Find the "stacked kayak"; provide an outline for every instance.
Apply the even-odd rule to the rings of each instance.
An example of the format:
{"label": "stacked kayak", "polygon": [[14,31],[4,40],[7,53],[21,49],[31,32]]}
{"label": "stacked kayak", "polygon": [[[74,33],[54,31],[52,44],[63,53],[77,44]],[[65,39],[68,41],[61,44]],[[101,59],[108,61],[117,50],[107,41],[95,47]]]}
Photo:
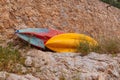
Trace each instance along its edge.
{"label": "stacked kayak", "polygon": [[32,45],[33,45],[39,48],[45,49],[45,45],[44,45],[46,42],[48,40],[52,37],[59,34],[62,34],[64,32],[57,30],[53,29],[39,28],[28,28],[26,29],[16,30],[16,32],[15,32],[17,36],[26,41]]}
{"label": "stacked kayak", "polygon": [[80,43],[84,43],[85,42],[91,46],[97,46],[98,44],[94,39],[88,36],[83,34],[73,33],[65,33],[61,31],[53,29],[41,28],[28,28],[26,29],[16,30],[16,32],[15,32],[17,36],[26,41],[32,45],[42,49],[45,49],[46,47],[51,50],[57,52],[75,52],[77,51],[77,47],[78,47]]}

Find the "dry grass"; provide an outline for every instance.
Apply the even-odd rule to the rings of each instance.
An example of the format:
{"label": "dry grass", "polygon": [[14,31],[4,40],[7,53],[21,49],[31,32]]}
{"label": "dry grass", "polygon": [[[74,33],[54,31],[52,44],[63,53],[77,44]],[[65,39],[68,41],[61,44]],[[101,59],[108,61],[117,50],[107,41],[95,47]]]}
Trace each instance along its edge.
{"label": "dry grass", "polygon": [[119,43],[120,39],[118,38],[114,38],[116,37],[110,38],[111,37],[107,37],[100,40],[102,41],[99,41],[99,49],[100,47],[99,53],[108,53],[115,54],[120,52],[120,41]]}
{"label": "dry grass", "polygon": [[104,53],[109,54],[113,54],[120,53],[120,41],[119,43],[120,39],[119,38],[113,37],[105,37],[103,38],[99,38],[98,41],[99,45],[98,46],[94,46],[94,47],[89,45],[88,43],[80,43],[77,48],[78,52],[80,52],[84,55],[85,55],[91,52]]}
{"label": "dry grass", "polygon": [[18,50],[13,48],[11,45],[6,46],[8,47],[4,47],[0,46],[0,71],[4,71],[16,73],[22,73],[20,67],[19,70],[17,66],[18,64],[23,65],[24,64],[25,58],[23,58]]}

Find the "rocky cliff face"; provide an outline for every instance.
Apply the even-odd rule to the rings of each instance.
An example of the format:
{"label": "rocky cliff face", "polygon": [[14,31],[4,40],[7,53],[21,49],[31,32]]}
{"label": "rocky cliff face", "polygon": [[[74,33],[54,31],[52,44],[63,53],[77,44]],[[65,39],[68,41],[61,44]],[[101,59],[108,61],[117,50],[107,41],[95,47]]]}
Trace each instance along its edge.
{"label": "rocky cliff face", "polygon": [[1,0],[0,3],[0,31],[3,36],[4,34],[4,38],[6,35],[10,35],[13,33],[14,29],[17,29],[31,27],[52,27],[58,29],[63,30],[66,32],[71,32],[84,33],[92,36],[95,37],[98,35],[109,35],[114,34],[118,36],[119,36],[120,32],[120,10],[114,7],[106,7],[109,5],[97,0],[55,0],[46,0],[48,1],[42,0]]}
{"label": "rocky cliff face", "polygon": [[[108,5],[98,0],[0,0],[0,40],[4,40],[7,41],[11,40],[14,41],[13,37],[15,29],[18,29],[32,27],[50,28],[50,27],[68,32],[72,32],[83,33],[91,36],[97,39],[100,36],[115,36],[120,37],[120,9],[110,6],[109,8]],[[96,53],[92,53],[88,55],[83,57],[78,54],[67,54],[69,53],[62,54],[46,52],[43,52],[39,50],[32,50],[24,54],[26,58],[25,63],[25,67],[23,68],[23,72],[27,73],[27,70],[31,69],[30,74],[20,75],[3,72],[0,73],[0,79],[13,80],[20,80],[22,77],[22,80],[75,80],[119,80],[120,78],[120,62],[119,58],[120,56],[114,57],[106,55],[108,54],[103,54],[101,55]]]}

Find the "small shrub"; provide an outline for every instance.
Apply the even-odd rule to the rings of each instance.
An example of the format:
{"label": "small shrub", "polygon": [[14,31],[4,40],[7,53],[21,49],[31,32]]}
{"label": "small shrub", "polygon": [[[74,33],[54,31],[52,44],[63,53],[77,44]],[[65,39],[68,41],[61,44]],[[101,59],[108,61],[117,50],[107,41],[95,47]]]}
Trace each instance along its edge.
{"label": "small shrub", "polygon": [[100,0],[111,5],[120,9],[120,1],[118,0]]}
{"label": "small shrub", "polygon": [[17,63],[18,64],[24,64],[24,62],[25,58],[21,57],[21,55],[19,51],[11,47],[11,45],[7,46],[9,47],[4,47],[0,46],[0,71],[4,71],[17,73],[17,70],[14,70]]}
{"label": "small shrub", "polygon": [[113,55],[120,52],[120,41],[119,43],[120,40],[117,38],[103,38],[105,39],[101,39],[99,42],[99,45],[97,46],[90,46],[89,43],[85,42],[84,43],[80,43],[77,48],[77,51],[82,53],[82,55],[85,55],[91,52],[103,53],[112,54],[113,54]]}
{"label": "small shrub", "polygon": [[90,52],[94,52],[98,50],[98,46],[92,46],[87,42],[80,42],[78,46],[77,47],[77,52],[81,52],[83,56],[84,55],[85,55],[89,53]]}

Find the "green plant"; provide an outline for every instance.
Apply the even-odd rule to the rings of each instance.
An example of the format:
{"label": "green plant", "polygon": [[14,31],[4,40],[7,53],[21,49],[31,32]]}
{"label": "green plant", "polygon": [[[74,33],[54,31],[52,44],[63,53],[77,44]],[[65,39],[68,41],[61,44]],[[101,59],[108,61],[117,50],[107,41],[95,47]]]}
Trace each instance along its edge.
{"label": "green plant", "polygon": [[80,42],[78,46],[77,47],[77,52],[81,52],[83,56],[84,55],[85,55],[89,53],[89,52],[93,52],[98,50],[99,47],[97,46],[91,46],[88,42],[84,41],[86,42]]}
{"label": "green plant", "polygon": [[120,1],[118,0],[100,0],[111,5],[115,7],[120,8]]}
{"label": "green plant", "polygon": [[12,72],[16,73],[19,71],[15,70],[14,71],[16,64],[24,64],[24,62],[25,58],[21,57],[21,56],[20,52],[16,49],[15,50],[12,46],[11,48],[12,45],[7,45],[9,46],[5,47],[0,46],[0,70],[3,71]]}
{"label": "green plant", "polygon": [[77,51],[82,53],[82,55],[85,55],[91,52],[95,52],[102,53],[112,54],[115,55],[115,54],[120,52],[120,41],[119,43],[120,40],[117,38],[111,38],[105,37],[107,38],[102,38],[97,42],[99,43],[98,46],[90,46],[89,43],[85,42],[80,43],[77,47]]}

